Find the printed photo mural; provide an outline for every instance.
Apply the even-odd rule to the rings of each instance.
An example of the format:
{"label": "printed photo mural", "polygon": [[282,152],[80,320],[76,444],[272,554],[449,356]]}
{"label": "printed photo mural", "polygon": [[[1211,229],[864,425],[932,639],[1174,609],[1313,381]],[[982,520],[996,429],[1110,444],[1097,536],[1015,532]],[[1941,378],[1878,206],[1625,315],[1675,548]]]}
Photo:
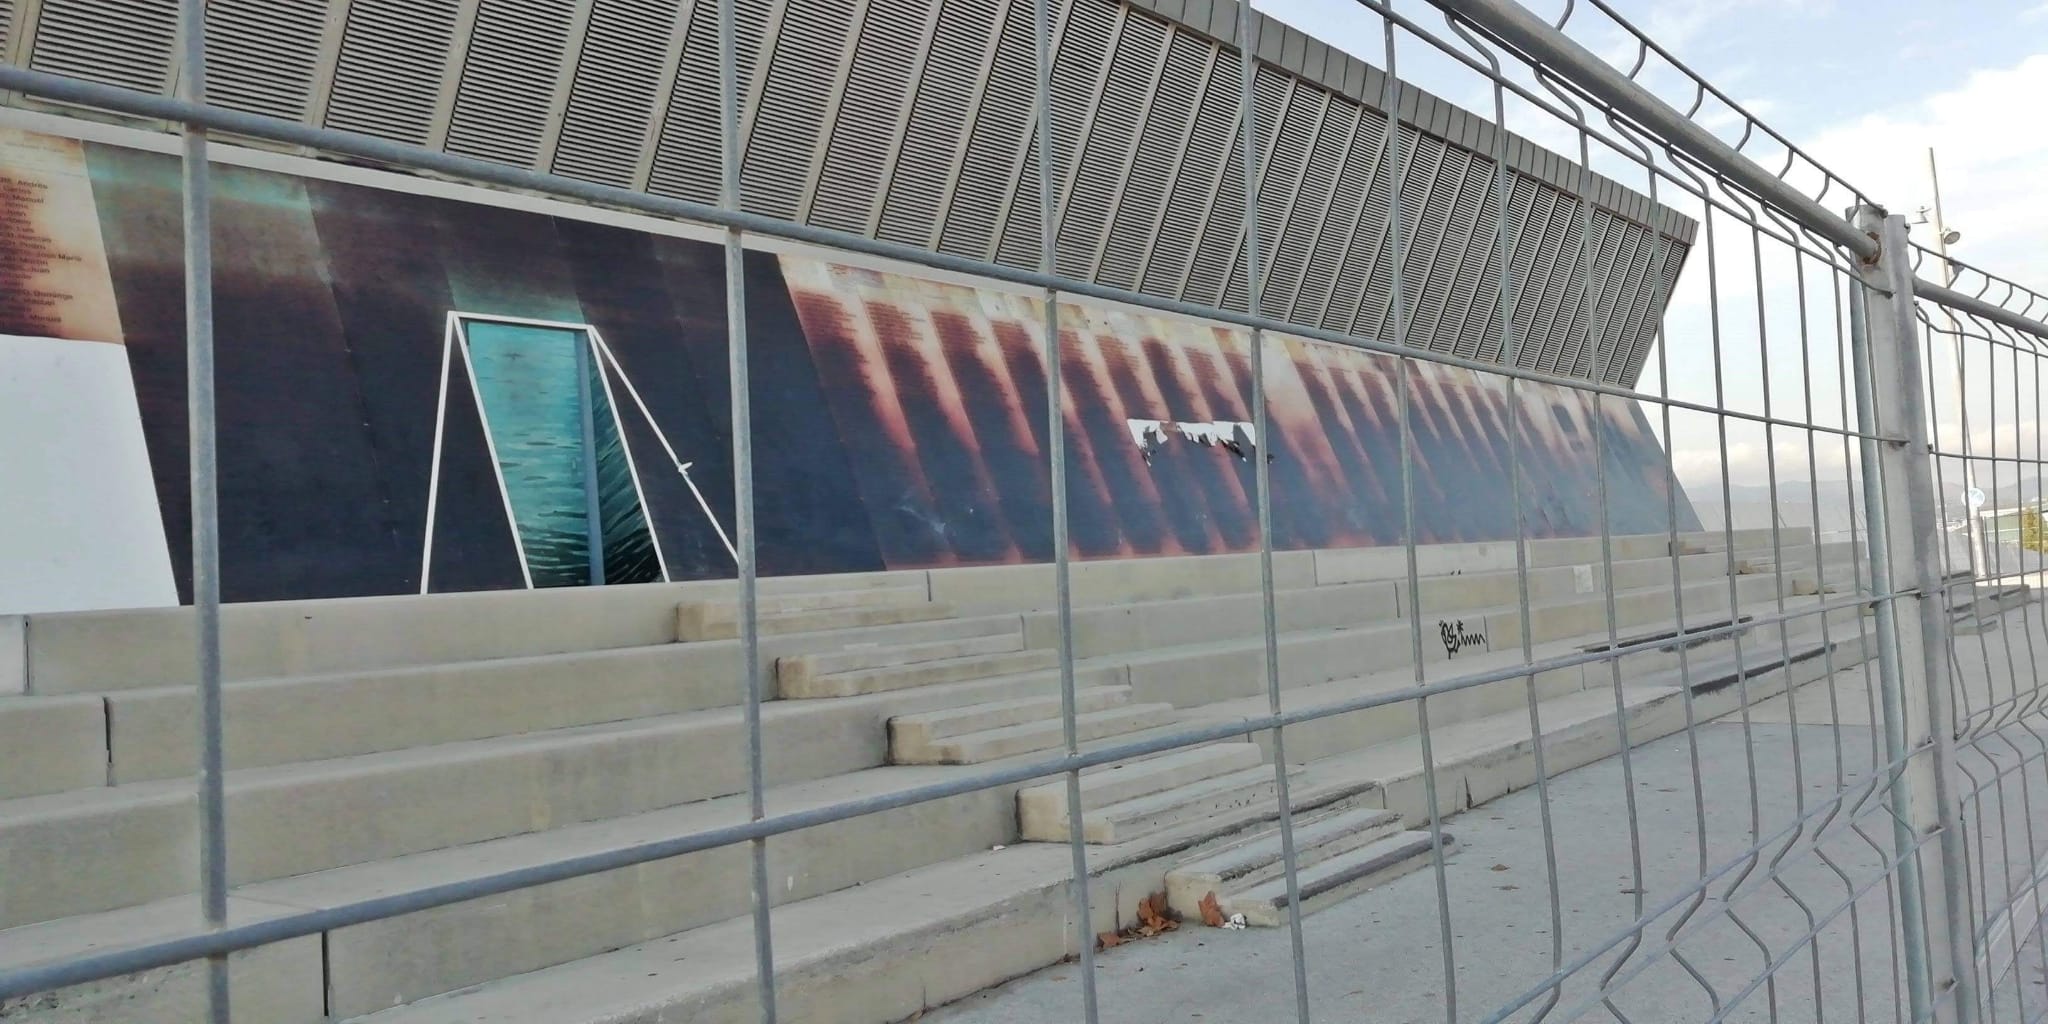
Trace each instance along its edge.
{"label": "printed photo mural", "polygon": [[[716,245],[586,220],[269,171],[217,165],[214,219],[223,592],[232,601],[730,577],[733,498],[722,252]],[[1051,556],[1042,325],[1035,297],[752,251],[745,257],[761,571],[792,574],[1048,560]],[[37,396],[8,403],[0,462],[14,544],[0,539],[0,613],[189,600],[189,501],[178,161],[166,154],[13,132],[0,135],[0,393]],[[1061,307],[1073,553],[1092,559],[1256,550],[1253,458],[1270,462],[1277,547],[1389,545],[1402,541],[1399,363],[1361,350],[1277,336],[1266,341],[1269,437],[1251,426],[1249,336],[1182,319],[1089,305]],[[1408,362],[1417,539],[1425,544],[1513,537],[1508,439],[1518,433],[1530,536],[1588,535],[1601,527],[1596,436],[1605,444],[1609,526],[1619,534],[1667,529],[1666,458],[1636,403],[1523,383],[1510,402],[1505,378]],[[1678,494],[1679,529],[1697,529],[1689,503]]]}

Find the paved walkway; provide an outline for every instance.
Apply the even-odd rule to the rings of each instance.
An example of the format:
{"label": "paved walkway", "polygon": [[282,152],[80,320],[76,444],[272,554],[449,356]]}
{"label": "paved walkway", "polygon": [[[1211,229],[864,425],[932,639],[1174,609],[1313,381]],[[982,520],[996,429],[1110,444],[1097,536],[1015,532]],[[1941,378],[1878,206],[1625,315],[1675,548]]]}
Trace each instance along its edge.
{"label": "paved walkway", "polygon": [[[1565,981],[1549,1020],[1706,1021],[1893,1021],[1904,1002],[1894,944],[1896,900],[1884,872],[1892,831],[1873,759],[1874,662],[1753,707],[1747,723],[1736,715],[1557,777],[1549,784],[1564,964],[1587,961]],[[1546,1001],[1540,986],[1553,970],[1553,917],[1541,798],[1531,788],[1448,820],[1458,845],[1445,871],[1458,1021],[1482,1021],[1522,999],[1519,1009],[1496,1019],[1531,1020]],[[1427,868],[1305,919],[1308,994],[1315,1021],[1430,1022],[1447,1019],[1437,873]],[[1104,952],[1096,964],[1102,1022],[1292,1022],[1296,1014],[1287,929],[1226,931],[1195,926]],[[923,1022],[999,1024],[1082,1019],[1078,966],[1069,962],[926,1014]],[[2007,615],[2008,629],[1959,644],[1957,657],[1983,707],[2035,687],[2029,668],[2016,689],[2002,664],[2026,665],[2029,629],[2048,656],[2048,634],[2037,606]],[[2048,782],[2032,759],[2033,791],[2024,803],[2012,775],[2004,808],[2009,830],[1992,820],[1974,835],[1994,836],[1972,858],[2023,862],[2034,830],[2048,846]],[[2038,1013],[2048,959],[2030,947],[2000,986],[2001,1019],[2015,1019],[2014,1000],[2025,999],[2028,1020]],[[1684,965],[1668,952],[1667,936],[1681,921],[1703,862],[1719,874],[1679,934]],[[1614,937],[1637,918],[1639,904],[1657,915],[1632,956]],[[1973,743],[1964,752],[1980,770],[1997,756],[1976,749],[2048,750],[2023,736],[2017,744]],[[1619,961],[1624,973],[1607,989],[1620,1016],[1599,1005],[1602,976]],[[1993,864],[1992,893],[2009,892],[2001,864]],[[1768,840],[1764,854],[1741,865],[1759,834]],[[1938,885],[1932,846],[1925,851],[1929,885]],[[1627,782],[1632,775],[1636,829],[1632,839]],[[1970,805],[1995,820],[1995,797]]]}

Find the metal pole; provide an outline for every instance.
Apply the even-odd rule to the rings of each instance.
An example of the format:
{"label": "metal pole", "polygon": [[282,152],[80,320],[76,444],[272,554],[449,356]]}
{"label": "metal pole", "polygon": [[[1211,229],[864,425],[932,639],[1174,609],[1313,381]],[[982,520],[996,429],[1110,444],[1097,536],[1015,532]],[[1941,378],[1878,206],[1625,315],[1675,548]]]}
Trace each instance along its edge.
{"label": "metal pole", "polygon": [[598,586],[605,584],[602,509],[599,492],[594,401],[590,375],[593,362],[588,339],[579,337],[574,343],[580,423],[581,451],[585,492],[586,534],[589,585]]}
{"label": "metal pole", "polygon": [[[724,268],[734,462],[735,528],[740,598],[739,637],[741,643],[750,821],[760,822],[765,816],[765,780],[761,712],[763,694],[758,631],[757,557],[754,508],[749,357],[742,240],[738,225],[728,225],[724,235]],[[717,7],[719,90],[721,125],[721,210],[736,211],[742,206],[741,148],[735,0],[719,0]],[[757,995],[763,1024],[775,1024],[777,1018],[766,835],[750,842],[750,888],[755,946]]]}
{"label": "metal pole", "polygon": [[[197,801],[200,820],[200,898],[205,927],[214,931],[227,924],[227,873],[221,673],[216,423],[209,171],[206,129],[187,124],[182,131],[182,190],[186,307],[193,593],[199,697],[200,758]],[[181,0],[180,19],[183,60],[178,88],[179,98],[194,104],[205,103],[205,0]],[[231,1017],[227,955],[208,956],[207,975],[209,1019],[214,1024],[229,1024]]]}
{"label": "metal pole", "polygon": [[[1881,481],[1883,473],[1878,442],[1869,435],[1860,439],[1860,465],[1872,592],[1878,599],[1873,603],[1885,761],[1900,765],[1908,754],[1903,706],[1903,691],[1894,603],[1883,596],[1893,592],[1890,552],[1890,532]],[[1909,1006],[1913,1021],[1932,1019],[1919,857],[1913,855],[1915,842],[1910,795],[1904,770],[1892,771],[1888,789],[1893,827],[1894,853],[1898,860],[1897,880]],[[1875,433],[1878,425],[1871,376],[1867,294],[1863,288],[1850,289],[1850,340],[1858,427],[1867,434]]]}
{"label": "metal pole", "polygon": [[[1276,716],[1282,711],[1274,564],[1268,411],[1265,383],[1265,331],[1256,327],[1250,332],[1253,420],[1252,457],[1260,543],[1260,574],[1265,677],[1269,712]],[[1259,316],[1264,282],[1257,205],[1262,183],[1255,101],[1256,75],[1256,22],[1251,0],[1237,0],[1237,26],[1240,72],[1241,158],[1244,188],[1245,263],[1248,313]],[[1309,1024],[1310,1016],[1305,947],[1301,918],[1298,854],[1293,819],[1284,726],[1272,730],[1273,759],[1296,1013],[1301,1024]]]}
{"label": "metal pole", "polygon": [[1928,967],[1945,964],[1951,972],[1954,1020],[1967,1024],[1975,1019],[1974,932],[1968,919],[1966,862],[1953,782],[1956,774],[1949,674],[1948,612],[1943,597],[1940,563],[1943,540],[1936,512],[1924,389],[1929,383],[1921,363],[1914,285],[1904,218],[1866,205],[1851,211],[1855,229],[1881,241],[1876,262],[1857,261],[1858,272],[1869,290],[1889,293],[1885,301],[1871,303],[1866,320],[1871,387],[1879,405],[1877,418],[1905,441],[1881,448],[1881,486],[1889,522],[1906,524],[1904,532],[1893,531],[1891,556],[1911,560],[1915,589],[1891,599],[1911,604],[1919,629],[1894,629],[1902,666],[1919,666],[1924,687],[1899,687],[1907,743],[1927,737],[1932,758],[1917,759],[1906,771],[1911,825],[1919,834],[1938,830],[1942,882],[1940,916],[1930,913]]}
{"label": "metal pole", "polygon": [[[1966,455],[1961,461],[1964,489],[1965,534],[1969,549],[1972,580],[1982,580],[1985,555],[1979,506],[1971,502],[1970,496],[1977,492],[1973,462],[1968,456],[1972,441],[1966,428],[1960,431],[1961,449]],[[1948,258],[1948,231],[1943,213],[1935,150],[1930,145],[1926,153],[1932,199],[1931,225],[1939,261],[1938,270],[1939,283],[1944,286],[1952,285],[1957,273]],[[1951,390],[1959,423],[1966,425],[1962,378],[1963,346],[1962,327],[1952,310],[1942,307],[1951,324],[1954,340],[1952,355],[1954,362],[1945,376]]]}
{"label": "metal pole", "polygon": [[[1051,488],[1051,520],[1059,641],[1059,680],[1064,748],[1068,758],[1079,759],[1078,706],[1073,630],[1068,511],[1068,479],[1064,434],[1064,385],[1058,290],[1047,286],[1041,295],[1045,330],[1041,352],[1046,365],[1048,458]],[[1050,0],[1033,0],[1034,74],[1040,226],[1040,272],[1055,275],[1059,201],[1055,192],[1052,81],[1052,14]],[[1095,978],[1094,933],[1079,760],[1065,776],[1076,950],[1080,965],[1083,1019],[1089,1024],[1099,1020],[1099,1001]]]}

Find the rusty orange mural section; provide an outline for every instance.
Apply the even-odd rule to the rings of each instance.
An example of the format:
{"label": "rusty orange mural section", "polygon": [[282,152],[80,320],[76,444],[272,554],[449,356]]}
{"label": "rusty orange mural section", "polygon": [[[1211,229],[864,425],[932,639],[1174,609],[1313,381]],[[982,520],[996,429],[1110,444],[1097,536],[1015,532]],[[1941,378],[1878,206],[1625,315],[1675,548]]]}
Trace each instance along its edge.
{"label": "rusty orange mural section", "polygon": [[[1275,546],[1286,549],[1397,544],[1404,541],[1400,388],[1407,387],[1416,541],[1442,543],[1513,538],[1517,531],[1510,451],[1520,451],[1524,520],[1530,537],[1596,536],[1605,517],[1615,534],[1659,532],[1699,528],[1689,501],[1668,491],[1666,456],[1636,401],[1532,383],[1456,368],[1387,356],[1288,336],[1269,336],[1264,351],[1270,436],[1254,436],[1250,335],[1193,321],[1112,308],[1066,304],[1059,311],[1072,553],[1088,558],[1225,553],[1258,549],[1253,458],[1270,462]],[[1041,304],[1035,297],[784,256],[781,268],[885,563],[892,568],[1043,560],[1051,557],[1048,401]]]}

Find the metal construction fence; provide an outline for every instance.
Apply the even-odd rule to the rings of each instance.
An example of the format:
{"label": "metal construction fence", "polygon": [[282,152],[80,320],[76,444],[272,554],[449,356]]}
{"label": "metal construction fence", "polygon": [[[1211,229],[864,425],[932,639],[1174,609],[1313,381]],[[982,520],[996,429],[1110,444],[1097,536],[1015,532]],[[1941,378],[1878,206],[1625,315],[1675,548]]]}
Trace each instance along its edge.
{"label": "metal construction fence", "polygon": [[[734,0],[718,0],[723,193],[717,206],[667,198],[222,108],[206,102],[205,3],[184,0],[177,96],[152,95],[14,67],[0,68],[0,89],[182,126],[195,605],[199,609],[201,897],[208,930],[0,974],[0,1000],[206,958],[214,1021],[230,1021],[227,955],[269,943],[713,848],[750,844],[760,1020],[777,1019],[770,836],[1025,780],[1066,778],[1074,878],[1075,1019],[1101,1020],[1080,783],[1082,769],[1204,742],[1270,732],[1289,893],[1297,874],[1285,742],[1288,727],[1379,706],[1413,707],[1431,833],[1444,832],[1430,718],[1433,704],[1464,690],[1576,665],[1611,666],[1626,814],[1601,824],[1631,855],[1627,922],[1567,934],[1573,910],[1540,740],[1532,749],[1546,863],[1547,968],[1477,986],[1461,957],[1443,842],[1432,855],[1440,934],[1414,937],[1410,956],[1432,960],[1445,1020],[1698,1019],[2037,1020],[2048,1014],[2043,894],[2047,865],[2048,787],[2048,610],[2003,596],[2040,581],[2042,553],[2027,545],[1958,543],[1943,531],[1973,486],[2007,507],[2043,501],[2041,361],[2048,297],[1914,245],[1905,222],[1732,102],[1599,0],[1570,0],[1543,18],[1510,0],[1356,0],[1356,38],[1380,41],[1366,58],[1388,70],[1386,160],[1397,183],[1404,172],[1395,77],[1424,73],[1462,84],[1496,126],[1491,226],[1498,290],[1507,306],[1522,289],[1509,222],[1505,147],[1515,131],[1698,219],[1702,229],[1679,287],[1650,306],[1668,309],[1641,386],[1608,385],[1597,363],[1585,378],[1517,368],[1518,321],[1498,317],[1500,365],[1418,349],[1405,334],[1410,210],[1392,216],[1393,314],[1389,336],[1362,337],[1272,320],[1259,307],[1274,244],[1252,188],[1243,190],[1248,309],[1214,308],[1104,287],[1055,274],[1059,153],[1037,147],[1040,267],[1029,271],[781,220],[741,208],[742,86]],[[213,394],[209,135],[303,146],[308,151],[724,229],[733,422],[752,423],[742,243],[755,234],[1042,290],[1047,391],[1065,753],[860,800],[789,812],[765,799],[751,432],[733,430],[750,822],[254,922],[228,923]],[[1705,453],[1725,529],[1733,537],[1737,487],[1763,487],[1773,510],[1799,507],[1811,523],[1772,514],[1777,597],[1745,620],[1700,627],[1693,639],[1791,651],[1793,636],[1820,635],[1829,685],[1784,696],[1757,692],[1737,673],[1740,761],[1703,756],[1692,686],[1683,684],[1686,777],[1661,790],[1638,783],[1623,694],[1623,658],[1668,646],[1668,639],[1626,640],[1608,590],[1607,648],[1537,659],[1526,583],[1520,600],[1524,661],[1486,672],[1425,678],[1422,617],[1411,615],[1415,684],[1341,704],[1307,705],[1283,696],[1275,605],[1269,464],[1257,459],[1268,714],[1086,749],[1077,733],[1058,319],[1062,295],[1164,312],[1250,332],[1255,436],[1267,436],[1262,347],[1276,333],[1397,356],[1403,378],[1423,361],[1478,370],[1645,407],[1671,452]],[[1276,977],[1274,1019],[1320,1019],[1308,977],[1318,953],[1291,898],[1292,1005]],[[1256,180],[1264,164],[1253,51],[1241,46],[1240,173]],[[1411,415],[1403,386],[1399,413],[1409,599],[1419,592]],[[1553,283],[1589,326],[1608,312],[1583,229],[1575,281]],[[1037,120],[1051,124],[1054,0],[1035,1]],[[1647,831],[1638,812],[1654,792],[1679,805],[1691,828]],[[1522,460],[1508,467],[1524,578],[1533,511],[1523,507]],[[1679,573],[1678,469],[1672,468],[1671,553],[1678,622],[1688,623]],[[1752,715],[1772,701],[1788,719],[1789,762]],[[1819,544],[1828,507],[1848,510],[1848,548]],[[1820,592],[1799,598],[1781,579],[1794,566],[1814,574]],[[1833,666],[1845,639],[1874,658]],[[1543,735],[1533,681],[1527,696],[1532,735]],[[1249,7],[1238,9],[1240,40],[1253,34]],[[1726,610],[1736,606],[1732,540]],[[1604,518],[1602,569],[1615,564]]]}

